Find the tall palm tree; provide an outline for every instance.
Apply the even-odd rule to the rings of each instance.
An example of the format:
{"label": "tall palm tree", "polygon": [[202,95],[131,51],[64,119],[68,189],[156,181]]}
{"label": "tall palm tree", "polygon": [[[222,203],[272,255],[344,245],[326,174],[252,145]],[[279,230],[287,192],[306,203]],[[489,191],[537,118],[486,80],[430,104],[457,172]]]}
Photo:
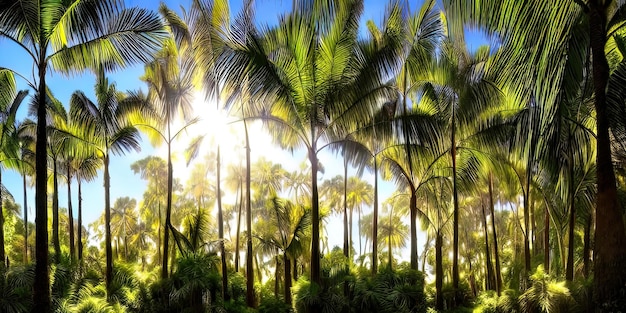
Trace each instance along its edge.
{"label": "tall palm tree", "polygon": [[23,206],[24,214],[23,212],[24,234],[24,264],[28,264],[28,223],[27,178],[28,175],[33,175],[35,154],[34,149],[35,142],[34,138],[24,127],[24,126],[32,123],[27,120],[17,125],[17,135],[20,148],[19,158],[19,170],[22,177],[23,199]]}
{"label": "tall palm tree", "polygon": [[[19,107],[27,94],[27,91],[17,91],[13,73],[3,70],[0,73],[0,108],[0,145],[3,149],[0,153],[0,185],[2,185],[1,176],[1,172],[3,167],[7,166],[6,162],[15,163],[19,158],[19,142],[17,141],[16,114]],[[4,221],[2,206],[0,202],[0,259],[4,265],[5,260]]]}
{"label": "tall palm tree", "polygon": [[[387,45],[378,49],[361,45],[357,41],[359,20],[363,6],[362,1],[303,2],[297,2],[291,13],[283,17],[277,26],[267,28],[260,32],[255,28],[251,10],[246,11],[233,27],[233,34],[238,36],[229,45],[222,57],[220,73],[225,74],[225,81],[235,83],[244,73],[248,79],[245,93],[255,99],[269,97],[273,101],[263,101],[267,106],[260,108],[250,108],[251,115],[269,122],[270,128],[283,147],[306,149],[311,168],[312,238],[311,280],[317,284],[321,284],[319,233],[320,216],[317,177],[319,169],[318,152],[328,143],[333,141],[333,134],[346,133],[366,118],[378,103],[378,97],[391,92],[382,86],[387,74],[394,70],[396,57],[400,48],[397,25],[390,23],[384,32]],[[360,102],[354,98],[357,94],[362,96]]]}
{"label": "tall palm tree", "polygon": [[77,257],[81,265],[83,260],[83,250],[84,244],[83,240],[82,209],[83,200],[82,195],[82,182],[85,181],[89,182],[95,179],[97,175],[97,171],[102,165],[102,160],[93,154],[85,156],[76,156],[73,160],[72,167],[74,168],[75,178],[77,182],[78,204],[77,229]]}
{"label": "tall palm tree", "polygon": [[[360,229],[362,209],[364,205],[371,206],[373,201],[372,197],[374,193],[372,185],[357,177],[351,176],[347,182],[348,186],[346,198],[346,203],[350,211],[350,242],[352,246],[352,233],[353,221],[352,217],[355,209],[357,209],[359,230],[357,233],[361,233]],[[359,256],[362,252],[361,237],[359,234]]]}
{"label": "tall palm tree", "polygon": [[[161,22],[156,15],[143,9],[125,9],[120,1],[113,0],[99,1],[74,1],[70,3],[56,0],[29,0],[20,2],[6,1],[0,2],[0,35],[17,44],[26,54],[32,58],[35,77],[31,80],[26,79],[30,87],[42,96],[46,91],[46,74],[50,69],[67,73],[81,71],[104,64],[109,70],[140,61],[147,61],[149,56],[155,51],[163,35]],[[46,312],[50,311],[49,283],[47,263],[48,256],[47,243],[47,187],[46,132],[46,112],[45,99],[39,96],[37,109],[36,158],[36,271],[36,282],[33,295],[35,311]]]}
{"label": "tall palm tree", "polygon": [[110,156],[114,154],[122,154],[128,151],[139,150],[140,133],[131,123],[132,116],[146,110],[135,102],[126,100],[123,94],[117,91],[115,84],[111,84],[104,74],[104,70],[100,67],[95,87],[97,102],[92,102],[81,90],[73,93],[70,100],[70,115],[76,128],[71,130],[86,143],[77,152],[80,156],[82,152],[86,158],[94,153],[102,159],[104,170],[104,179],[105,206],[104,210],[105,224],[105,251],[106,257],[105,280],[107,288],[107,296],[110,296],[111,289],[112,275],[111,220],[110,187],[110,177],[109,168]]}
{"label": "tall palm tree", "polygon": [[130,241],[129,236],[132,234],[137,223],[136,209],[136,200],[128,197],[121,197],[116,200],[112,209],[111,214],[112,227],[111,231],[116,234],[118,238],[122,238],[124,246],[124,261],[128,261],[128,242]]}
{"label": "tall palm tree", "polygon": [[[608,125],[619,115],[611,114],[611,98],[606,95],[624,87],[607,89],[611,71],[606,55],[607,45],[614,46],[616,38],[623,27],[623,3],[612,0],[577,0],[564,3],[549,1],[533,1],[526,3],[511,1],[480,1],[479,5],[474,1],[459,1],[449,0],[443,2],[458,26],[467,22],[480,25],[490,32],[498,33],[504,46],[511,47],[507,56],[510,66],[503,77],[521,86],[537,81],[536,101],[547,111],[553,110],[561,84],[545,84],[541,82],[560,82],[568,68],[578,75],[584,68],[583,64],[590,59],[592,70],[595,112],[597,119],[597,175],[598,195],[596,199],[596,232],[594,290],[596,306],[618,297],[617,292],[626,281],[626,274],[622,269],[626,264],[626,251],[620,248],[626,241],[626,235],[619,202],[617,196],[615,175],[611,158],[611,144]],[[580,86],[574,84],[567,87],[567,91],[573,91]],[[520,64],[533,64],[522,71]],[[546,34],[559,34],[559,36],[546,36]],[[578,25],[587,30],[581,32]]]}

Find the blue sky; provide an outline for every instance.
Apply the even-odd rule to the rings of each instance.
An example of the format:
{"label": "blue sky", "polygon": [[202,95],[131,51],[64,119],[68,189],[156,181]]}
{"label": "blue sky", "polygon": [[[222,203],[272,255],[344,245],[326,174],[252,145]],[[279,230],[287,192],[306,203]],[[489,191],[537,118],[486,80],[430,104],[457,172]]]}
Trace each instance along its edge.
{"label": "blue sky", "polygon": [[[119,197],[128,196],[140,201],[145,189],[145,183],[130,170],[130,164],[149,155],[160,153],[147,141],[143,141],[141,152],[111,157],[111,203]],[[95,76],[89,72],[70,77],[49,71],[47,81],[51,90],[60,101],[67,104],[72,93],[78,89],[84,92],[92,99]],[[89,224],[100,216],[104,206],[102,177],[101,173],[93,182],[83,184],[83,199],[84,225]],[[8,67],[29,77],[33,71],[32,64],[24,52],[6,40],[0,40],[0,45],[4,57],[0,59],[0,67]],[[305,160],[304,153],[298,153],[294,155],[265,147],[265,143],[259,142],[252,145],[253,157],[264,156],[273,161],[281,164],[290,170],[295,170],[299,164]],[[275,23],[279,15],[288,11],[291,6],[291,0],[258,0],[256,4],[256,17],[260,24]],[[109,79],[117,84],[118,90],[134,90],[145,87],[139,79],[143,71],[143,65],[137,65],[118,72],[109,74]],[[18,204],[23,205],[21,183],[21,177],[12,170],[3,170],[2,182],[15,197]],[[362,22],[372,18],[379,25],[385,11],[386,1],[366,0]],[[335,160],[333,155],[325,154],[320,157],[328,171],[322,177],[329,178],[342,173],[342,162]],[[157,10],[158,1],[126,0],[126,6],[139,6]],[[67,207],[67,188],[64,181],[60,179],[59,202],[61,207]],[[474,48],[485,41],[485,38],[474,33],[467,38],[469,47]],[[391,194],[394,188],[390,183],[384,183],[381,188],[380,202]],[[187,7],[191,1],[177,1],[169,0],[164,2],[172,8],[178,9],[181,5]],[[34,218],[34,189],[29,189],[29,216]],[[242,5],[242,0],[231,1],[231,12],[238,12]],[[332,220],[327,229],[340,229],[341,221]],[[341,243],[341,235],[331,236],[330,246]],[[74,211],[77,206],[76,186],[72,187]],[[25,117],[27,105],[24,105],[19,115],[20,120]],[[411,1],[411,5],[414,10],[422,3],[418,1]],[[19,89],[26,89],[26,84],[18,79]],[[373,183],[372,175],[366,174],[363,178]],[[421,238],[420,247],[425,239]],[[355,240],[357,235],[355,226]]]}

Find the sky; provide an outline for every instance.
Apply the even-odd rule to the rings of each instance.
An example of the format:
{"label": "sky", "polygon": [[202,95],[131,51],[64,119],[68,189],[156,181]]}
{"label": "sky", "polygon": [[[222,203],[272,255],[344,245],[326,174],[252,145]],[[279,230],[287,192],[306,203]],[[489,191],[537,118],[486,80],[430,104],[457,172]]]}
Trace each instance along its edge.
{"label": "sky", "polygon": [[[141,144],[141,151],[112,156],[110,161],[111,183],[111,204],[118,198],[128,196],[141,202],[146,184],[129,168],[132,163],[150,155],[166,156],[164,148],[153,148],[147,139]],[[267,159],[280,164],[289,171],[297,170],[302,162],[306,161],[305,155],[301,150],[292,154],[271,146],[270,137],[257,125],[252,128],[250,133],[254,136],[251,143],[252,161],[262,156]],[[72,93],[77,90],[83,91],[90,99],[94,99],[95,74],[89,72],[69,77],[48,70],[47,82],[54,95],[67,107]],[[102,180],[102,170],[94,181],[83,184],[83,203],[84,225],[90,224],[102,214],[104,207],[104,190]],[[8,67],[30,78],[34,72],[31,60],[20,48],[4,39],[0,39],[0,46],[3,56],[0,60],[0,67]],[[258,0],[255,4],[258,24],[274,24],[278,20],[278,16],[289,11],[292,2],[288,0]],[[130,90],[145,89],[145,85],[139,79],[143,72],[143,65],[136,65],[117,72],[108,74],[109,80],[117,85],[117,89],[123,91]],[[2,182],[14,196],[17,203],[23,205],[21,177],[14,170],[3,170]],[[366,0],[361,23],[371,19],[380,25],[387,1]],[[330,178],[343,173],[342,161],[329,153],[321,153],[320,160],[327,170],[321,175],[321,180]],[[332,233],[328,234],[330,247],[342,245],[342,232],[333,233],[343,228],[340,216],[334,216],[325,227]],[[185,167],[181,153],[174,154],[175,161],[174,176],[180,178],[184,184],[190,168]],[[138,6],[154,10],[158,8],[158,1],[126,0],[126,7]],[[391,182],[380,182],[379,198],[381,203],[396,189]],[[67,184],[60,178],[59,183],[59,207],[67,207]],[[478,34],[472,34],[467,37],[470,50],[487,41]],[[34,221],[34,189],[30,188],[28,192],[29,214],[30,220]],[[180,6],[188,7],[191,1],[182,1],[166,0],[166,5],[180,12]],[[230,1],[232,13],[238,12],[242,6],[242,0]],[[74,210],[77,211],[77,189],[74,182],[72,199]],[[18,119],[23,119],[26,114],[28,98],[18,113]],[[373,185],[373,176],[366,172],[362,178]],[[27,89],[27,84],[18,78],[18,89]],[[411,1],[412,10],[418,8],[422,1]],[[423,233],[418,239],[420,251],[425,239]],[[408,251],[402,251],[402,259],[409,260]],[[358,228],[354,227],[354,237],[356,242]],[[184,147],[184,139],[177,146]],[[189,132],[194,133],[202,129],[198,128]],[[228,153],[224,159],[228,161]],[[31,89],[29,95],[34,93]],[[237,149],[231,147],[230,151]]]}

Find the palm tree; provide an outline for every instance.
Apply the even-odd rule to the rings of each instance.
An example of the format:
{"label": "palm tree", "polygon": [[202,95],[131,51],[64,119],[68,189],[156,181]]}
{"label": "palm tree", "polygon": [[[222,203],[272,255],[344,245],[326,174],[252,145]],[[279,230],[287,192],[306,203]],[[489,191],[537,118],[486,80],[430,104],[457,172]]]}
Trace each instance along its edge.
{"label": "palm tree", "polygon": [[[358,215],[358,219],[359,231],[356,233],[360,234],[361,216],[363,205],[371,206],[373,201],[372,196],[374,193],[372,185],[357,177],[352,176],[348,180],[348,186],[346,199],[346,203],[350,210],[350,242],[352,246],[352,232],[353,220],[352,218],[353,212],[356,208]],[[359,234],[359,256],[362,252],[361,237]]]}
{"label": "palm tree", "polygon": [[82,266],[83,256],[83,249],[84,245],[83,241],[82,209],[82,181],[91,181],[97,177],[97,170],[102,164],[102,160],[94,155],[89,155],[87,156],[76,156],[73,160],[72,166],[73,166],[75,174],[75,178],[77,182],[78,204],[77,229],[77,256],[80,263]]}
{"label": "palm tree", "polygon": [[401,217],[406,213],[406,209],[408,206],[408,195],[395,193],[383,203],[383,212],[387,212],[387,216],[382,216],[380,223],[380,231],[379,235],[381,238],[380,243],[386,245],[388,257],[388,267],[392,269],[393,263],[393,258],[392,249],[405,248],[407,239],[408,239],[409,229],[406,224],[403,223]]}
{"label": "palm tree", "polygon": [[122,239],[124,246],[124,261],[128,261],[128,249],[129,235],[132,234],[137,223],[137,218],[135,210],[136,206],[136,200],[128,197],[121,197],[116,200],[111,211],[112,234],[115,233],[117,237]]}
{"label": "palm tree", "polygon": [[[15,163],[19,157],[17,136],[17,130],[15,121],[17,110],[21,104],[27,93],[26,91],[17,92],[13,73],[3,70],[0,73],[0,108],[0,145],[3,149],[0,153],[0,187],[2,184],[1,175],[2,167],[5,167],[7,162],[11,162]],[[5,259],[4,216],[3,217],[2,203],[0,203],[0,259],[4,265]],[[2,198],[1,194],[2,190],[0,190],[0,199]]]}
{"label": "palm tree", "polygon": [[[611,158],[611,143],[609,135],[609,126],[619,115],[611,113],[615,107],[609,95],[623,88],[618,84],[609,86],[610,68],[605,50],[608,44],[614,45],[618,31],[622,28],[624,17],[620,12],[624,9],[623,3],[611,0],[577,0],[564,3],[549,1],[534,1],[527,3],[512,1],[479,1],[460,1],[446,0],[445,5],[457,27],[468,22],[479,24],[490,32],[499,33],[505,47],[510,47],[505,59],[509,65],[501,77],[525,89],[529,82],[537,81],[536,100],[547,112],[553,108],[562,85],[544,84],[540,82],[559,82],[569,70],[577,76],[584,68],[583,64],[591,60],[595,111],[597,119],[597,177],[598,191],[596,201],[596,232],[594,289],[596,306],[618,297],[617,292],[626,282],[626,274],[622,269],[626,264],[626,251],[620,249],[626,242],[626,235],[619,202],[617,196],[615,175]],[[567,85],[567,92],[575,91],[580,85]],[[522,70],[520,64],[532,64],[532,67]],[[545,34],[562,34],[554,37]]]}
{"label": "palm tree", "polygon": [[[261,32],[255,28],[251,11],[249,7],[233,27],[233,34],[238,36],[229,44],[222,58],[220,73],[228,84],[238,82],[237,77],[248,77],[245,93],[253,99],[270,97],[273,101],[261,101],[269,105],[262,108],[250,108],[250,114],[245,115],[264,119],[282,147],[305,148],[311,167],[312,238],[311,281],[320,285],[320,243],[319,231],[320,216],[317,177],[319,169],[318,152],[328,143],[333,141],[333,134],[348,133],[347,129],[353,128],[369,114],[378,103],[378,97],[386,95],[390,89],[382,87],[387,74],[394,69],[396,56],[400,47],[397,29],[392,29],[392,24],[384,31],[387,45],[378,49],[363,46],[357,41],[358,23],[362,10],[362,1],[340,1],[320,3],[297,2],[291,13],[281,19],[280,23]],[[357,94],[362,96],[360,102],[354,98]]]}
{"label": "palm tree", "polygon": [[[156,15],[143,9],[124,9],[120,1],[110,0],[93,2],[89,1],[74,1],[71,6],[66,2],[54,0],[28,0],[19,2],[5,1],[0,2],[0,18],[1,36],[17,44],[32,58],[34,71],[34,80],[26,79],[30,87],[42,95],[46,93],[46,75],[49,68],[66,73],[76,72],[103,65],[111,69],[146,60],[156,49],[163,35],[161,31],[162,25]],[[49,284],[47,262],[48,257],[47,242],[47,171],[46,148],[46,109],[44,97],[39,97],[37,109],[36,156],[35,168],[36,182],[36,282],[33,295],[35,311],[46,312],[50,310]]]}
{"label": "palm tree", "polygon": [[109,161],[112,154],[122,154],[128,151],[139,150],[140,133],[131,123],[131,117],[146,109],[139,106],[134,102],[125,100],[124,95],[117,91],[115,84],[110,84],[104,73],[104,69],[100,68],[95,87],[95,92],[97,99],[97,103],[92,102],[83,92],[77,91],[72,94],[70,101],[70,112],[71,120],[75,121],[74,125],[80,128],[72,130],[78,137],[82,137],[85,144],[78,152],[80,156],[81,151],[87,157],[95,153],[102,159],[104,167],[104,178],[105,208],[104,212],[105,222],[105,249],[106,259],[105,280],[107,288],[107,296],[110,296],[111,289],[112,275],[111,219]]}
{"label": "palm tree", "polygon": [[24,126],[33,123],[27,120],[17,125],[17,135],[20,148],[19,158],[19,170],[22,177],[23,199],[23,207],[24,211],[23,215],[24,231],[24,264],[28,264],[28,218],[27,175],[32,175],[34,170],[34,160],[35,156],[34,147],[35,143],[34,136],[31,136]]}

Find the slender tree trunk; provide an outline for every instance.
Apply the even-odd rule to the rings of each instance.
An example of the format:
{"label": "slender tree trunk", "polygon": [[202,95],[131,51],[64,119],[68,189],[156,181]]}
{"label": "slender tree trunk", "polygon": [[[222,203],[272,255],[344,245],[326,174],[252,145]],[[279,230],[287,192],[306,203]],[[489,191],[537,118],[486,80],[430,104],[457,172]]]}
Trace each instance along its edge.
{"label": "slender tree trunk", "polygon": [[459,252],[459,211],[457,178],[456,153],[456,122],[455,124],[454,109],[452,114],[451,137],[451,153],[453,177],[453,206],[454,204],[453,213],[453,252],[452,275],[455,305],[460,301],[459,288],[459,283],[460,279],[459,274],[459,262],[458,258]]}
{"label": "slender tree trunk", "polygon": [[59,264],[61,257],[61,252],[59,238],[59,215],[58,192],[58,179],[57,162],[56,157],[53,156],[52,160],[53,162],[53,190],[52,209],[53,219],[52,223],[53,233],[53,243],[55,254],[54,262]]}
{"label": "slender tree trunk", "polygon": [[293,262],[293,280],[296,281],[298,280],[298,262],[297,258],[294,257]]}
{"label": "slender tree trunk", "polygon": [[527,289],[527,283],[531,270],[531,255],[529,239],[530,233],[530,220],[529,222],[530,213],[531,193],[530,189],[532,177],[532,168],[534,164],[535,139],[537,135],[535,131],[534,122],[536,109],[531,107],[529,120],[530,128],[529,136],[530,138],[530,145],[527,159],[525,181],[525,186],[522,188],[524,193],[523,205],[524,209],[524,228],[523,232],[524,254],[524,270],[523,281],[524,289]]}
{"label": "slender tree trunk", "polygon": [[491,252],[489,246],[489,235],[487,227],[487,221],[484,204],[482,207],[483,224],[485,241],[485,253],[486,267],[487,279],[485,280],[486,284],[486,290],[496,290],[496,284],[491,259]]}
{"label": "slender tree trunk", "polygon": [[389,226],[388,245],[388,266],[391,271],[393,268],[393,263],[392,244],[392,239],[391,241],[392,235],[393,235],[391,230],[393,229],[393,207],[391,207],[389,218]]}
{"label": "slender tree trunk", "polygon": [[39,51],[39,61],[38,65],[39,81],[37,96],[37,113],[35,167],[36,187],[35,191],[36,213],[36,237],[35,252],[36,256],[35,276],[33,294],[33,301],[34,305],[31,312],[36,313],[46,313],[50,312],[50,287],[48,267],[48,234],[47,223],[48,219],[47,206],[47,145],[46,122],[47,118],[46,103],[46,83],[45,78],[47,67],[45,60],[47,50],[42,48]]}
{"label": "slender tree trunk", "polygon": [[111,296],[112,270],[113,272],[112,265],[113,261],[111,237],[111,219],[110,196],[110,185],[109,162],[109,158],[108,151],[105,151],[104,156],[104,177],[105,199],[105,248],[106,260],[105,279],[107,294],[107,300]]}
{"label": "slender tree trunk", "polygon": [[566,280],[571,282],[574,278],[574,253],[575,245],[574,241],[575,221],[575,194],[574,187],[575,189],[574,175],[573,156],[570,148],[570,159],[568,163],[570,175],[568,184],[569,186],[569,195],[568,193],[569,201],[569,219],[568,248],[568,252],[566,270]]}
{"label": "slender tree trunk", "polygon": [[592,217],[591,215],[587,217],[587,219],[585,223],[584,234],[583,259],[583,273],[585,278],[589,278],[590,260],[590,241],[592,221]]}
{"label": "slender tree trunk", "polygon": [[246,145],[246,217],[247,233],[246,238],[247,242],[246,265],[247,285],[246,302],[248,307],[255,307],[254,277],[253,258],[252,239],[251,230],[252,226],[251,217],[251,177],[250,172],[251,168],[249,135],[248,132],[247,123],[244,119],[244,125]]}
{"label": "slender tree trunk", "polygon": [[[309,150],[309,157],[311,164],[312,200],[312,236],[311,259],[311,281],[318,285],[321,285],[320,266],[320,245],[319,247],[320,239],[319,235],[320,217],[319,213],[318,190],[317,178],[318,166],[318,159],[316,153],[316,147],[314,143],[313,145]],[[312,140],[315,141],[314,130],[315,126],[312,121]]]}
{"label": "slender tree trunk", "polygon": [[[343,205],[344,233],[344,243],[343,252],[347,262],[344,267],[347,273],[349,271],[349,267],[351,262],[350,255],[351,231],[351,227],[349,228],[353,220],[348,221],[347,195],[348,191],[347,189],[348,173],[348,168],[347,159],[344,155],[344,182]],[[349,286],[348,281],[344,281],[343,287],[343,291],[344,297],[348,297],[349,291]],[[345,149],[345,143],[344,145],[344,151]]]}
{"label": "slender tree trunk", "polygon": [[616,181],[611,158],[611,145],[609,133],[609,125],[605,91],[608,83],[609,73],[609,66],[604,52],[606,41],[607,8],[612,1],[589,0],[588,2],[594,88],[597,123],[597,181],[596,218],[594,254],[594,299],[597,306],[618,298],[626,283],[626,250],[622,247],[626,246],[626,235],[621,208],[617,196]]}
{"label": "slender tree trunk", "polygon": [[436,310],[444,310],[443,291],[443,262],[442,251],[443,239],[441,234],[438,231],[436,235],[435,250],[436,250],[435,257],[435,268],[436,298]]}
{"label": "slender tree trunk", "polygon": [[27,186],[25,170],[22,166],[23,191],[24,205],[24,215],[23,213],[24,221],[24,253],[23,260],[25,265],[28,264],[28,229],[28,215],[27,192]]}
{"label": "slender tree trunk", "polygon": [[544,226],[545,228],[543,232],[543,267],[547,273],[545,274],[550,274],[550,209],[546,200],[546,208]]}
{"label": "slender tree trunk", "polygon": [[290,307],[292,303],[291,294],[291,265],[289,257],[285,251],[283,255],[284,263],[284,280],[285,278],[284,287],[284,294],[286,305],[287,303]]}
{"label": "slender tree trunk", "polygon": [[71,196],[72,196],[71,191],[71,168],[68,163],[67,173],[68,199],[68,213],[69,225],[70,255],[73,262],[76,260],[75,248],[74,239],[75,241],[74,230],[74,223],[73,210]]}
{"label": "slender tree trunk", "polygon": [[277,298],[278,298],[279,290],[279,284],[280,280],[279,275],[279,269],[280,265],[279,260],[279,256],[277,255],[273,258],[275,258],[275,264],[276,262],[275,268],[274,279],[275,277],[274,286],[274,297]]}
{"label": "slender tree trunk", "polygon": [[373,231],[372,236],[372,274],[376,275],[378,268],[378,166],[376,157],[374,157],[374,193],[373,216],[373,223],[372,227]]}
{"label": "slender tree trunk", "polygon": [[235,257],[235,272],[239,272],[240,247],[240,232],[242,209],[244,200],[243,197],[243,192],[241,192],[241,185],[240,187],[240,199],[238,211],[237,224],[236,230]]}
{"label": "slender tree trunk", "polygon": [[418,270],[417,249],[417,206],[416,201],[417,203],[417,197],[415,188],[411,184],[410,189],[411,189],[410,206],[410,220],[411,218],[410,225],[411,237],[410,242],[411,246],[410,253],[411,253],[410,260],[410,268],[416,271]]}
{"label": "slender tree trunk", "polygon": [[173,167],[171,159],[171,137],[170,132],[169,117],[168,120],[168,139],[169,139],[167,143],[168,147],[168,156],[167,189],[166,212],[164,229],[163,244],[163,255],[161,273],[161,278],[165,280],[168,276],[169,247],[169,238],[171,223],[172,194],[173,192]]}
{"label": "slender tree trunk", "polygon": [[499,256],[499,252],[497,232],[495,218],[496,218],[493,191],[493,176],[490,172],[489,179],[489,191],[491,219],[493,236],[495,263],[496,290],[499,297],[502,290],[502,280],[500,262]]}
{"label": "slender tree trunk", "polygon": [[82,198],[81,177],[77,175],[78,195],[78,204],[77,237],[77,244],[78,260],[82,262],[81,263],[82,265],[83,253],[82,228]]}
{"label": "slender tree trunk", "polygon": [[157,205],[158,213],[158,218],[157,243],[157,260],[158,260],[157,264],[161,264],[162,262],[162,256],[161,252],[162,246],[163,241],[161,236],[163,232],[161,231],[163,228],[162,216],[161,211],[161,201],[159,200]]}
{"label": "slender tree trunk", "polygon": [[2,187],[2,177],[1,166],[0,169],[0,257],[1,263],[0,268],[6,267],[5,248],[4,223],[4,216],[3,212],[4,212],[3,204],[4,204],[1,185]]}
{"label": "slender tree trunk", "polygon": [[218,144],[217,151],[216,186],[217,192],[218,220],[218,232],[220,243],[219,245],[220,249],[221,260],[222,280],[222,297],[225,301],[229,301],[228,288],[228,273],[226,261],[226,257],[224,240],[224,223],[222,206],[221,187],[221,164],[220,147]]}

